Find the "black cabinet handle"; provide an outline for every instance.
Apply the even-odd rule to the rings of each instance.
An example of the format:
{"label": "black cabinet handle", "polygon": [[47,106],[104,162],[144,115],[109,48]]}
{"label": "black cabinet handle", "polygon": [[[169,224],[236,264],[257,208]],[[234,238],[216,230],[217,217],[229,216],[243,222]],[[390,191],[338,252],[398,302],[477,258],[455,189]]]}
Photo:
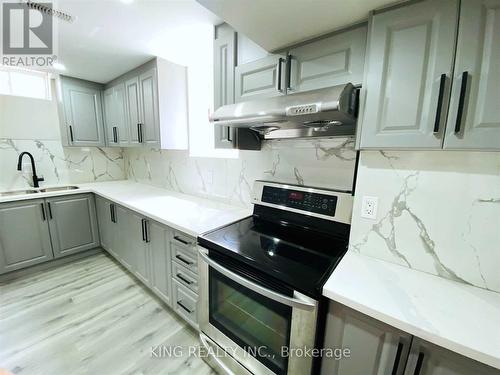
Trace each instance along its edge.
{"label": "black cabinet handle", "polygon": [[148,243],[150,242],[149,227],[149,221],[146,219],[144,219],[144,230],[145,242]]}
{"label": "black cabinet handle", "polygon": [[174,236],[174,239],[177,241],[182,243],[186,245],[190,245],[190,242],[187,241],[178,236]]}
{"label": "black cabinet handle", "polygon": [[188,308],[183,304],[179,301],[177,301],[177,305],[183,309],[187,312],[191,314],[194,310],[192,310]]}
{"label": "black cabinet handle", "polygon": [[193,281],[190,280],[184,277],[181,273],[177,273],[176,276],[181,280],[189,285],[193,284]]}
{"label": "black cabinet handle", "polygon": [[287,84],[286,86],[288,90],[291,90],[291,69],[292,59],[292,55],[287,55],[286,64],[286,76]]}
{"label": "black cabinet handle", "polygon": [[73,126],[69,125],[70,138],[71,142],[74,142],[74,139],[72,127]]}
{"label": "black cabinet handle", "polygon": [[46,216],[45,212],[44,205],[43,203],[40,203],[42,215],[43,221],[46,221]]}
{"label": "black cabinet handle", "polygon": [[182,262],[188,265],[192,265],[194,262],[184,259],[182,256],[178,255],[175,256],[175,257]]}
{"label": "black cabinet handle", "polygon": [[118,143],[117,129],[116,125],[114,128],[113,126],[113,135],[114,143]]}
{"label": "black cabinet handle", "polygon": [[467,91],[468,77],[468,71],[464,71],[462,74],[462,79],[460,91],[458,107],[456,120],[454,132],[459,133],[461,129],[462,118],[464,109],[466,92]]}
{"label": "black cabinet handle", "polygon": [[398,369],[401,359],[403,349],[404,345],[402,342],[399,342],[398,345],[396,355],[394,362],[393,367],[391,374],[392,375],[397,375]]}
{"label": "black cabinet handle", "polygon": [[116,223],[116,216],[115,205],[116,204],[112,203],[110,205],[110,212],[111,222]]}
{"label": "black cabinet handle", "polygon": [[422,368],[424,357],[424,353],[420,352],[418,356],[414,373],[414,375],[419,375]]}
{"label": "black cabinet handle", "polygon": [[53,217],[51,207],[51,206],[50,202],[47,202],[47,208],[49,216],[49,220],[50,218],[52,221]]}
{"label": "black cabinet handle", "polygon": [[284,59],[280,57],[278,60],[277,67],[277,89],[280,92],[282,92],[282,86],[281,82],[282,78],[282,63],[284,60]]}
{"label": "black cabinet handle", "polygon": [[142,235],[142,239],[145,243],[146,238],[145,235],[145,220],[143,219],[141,219],[141,227]]}
{"label": "black cabinet handle", "polygon": [[142,124],[140,123],[137,124],[138,137],[138,141],[139,143],[143,143],[142,126]]}
{"label": "black cabinet handle", "polygon": [[446,74],[442,74],[440,78],[440,82],[438,98],[436,114],[433,132],[438,134],[440,128],[441,116],[444,98],[444,94],[446,82],[446,78],[447,78]]}

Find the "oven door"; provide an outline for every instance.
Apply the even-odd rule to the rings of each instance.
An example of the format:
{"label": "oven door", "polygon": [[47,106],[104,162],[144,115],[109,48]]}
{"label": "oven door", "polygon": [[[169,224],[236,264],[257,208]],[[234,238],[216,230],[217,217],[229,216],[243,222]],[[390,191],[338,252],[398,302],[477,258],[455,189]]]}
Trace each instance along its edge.
{"label": "oven door", "polygon": [[[199,302],[199,313],[200,339],[203,345],[207,347],[211,364],[228,374],[310,374],[313,358],[286,355],[290,348],[313,348],[315,339],[318,302],[293,290],[282,287],[268,285],[266,281],[243,274],[214,256],[210,257],[207,250],[199,246],[199,269],[200,279]],[[215,355],[222,350],[223,355]]]}

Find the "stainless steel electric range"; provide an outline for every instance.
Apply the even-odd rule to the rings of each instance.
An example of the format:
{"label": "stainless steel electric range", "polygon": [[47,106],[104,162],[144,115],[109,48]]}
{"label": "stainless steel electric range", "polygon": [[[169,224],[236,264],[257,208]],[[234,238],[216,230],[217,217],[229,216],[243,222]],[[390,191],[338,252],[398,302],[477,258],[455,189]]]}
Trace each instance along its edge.
{"label": "stainless steel electric range", "polygon": [[228,374],[309,374],[319,372],[320,359],[310,355],[303,355],[302,349],[321,348],[327,302],[321,294],[323,285],[344,254],[347,249],[353,198],[350,192],[327,190],[259,181],[255,181],[253,196],[254,210],[251,216],[198,237],[200,283],[199,312],[200,340],[207,349],[207,360],[215,367]]}

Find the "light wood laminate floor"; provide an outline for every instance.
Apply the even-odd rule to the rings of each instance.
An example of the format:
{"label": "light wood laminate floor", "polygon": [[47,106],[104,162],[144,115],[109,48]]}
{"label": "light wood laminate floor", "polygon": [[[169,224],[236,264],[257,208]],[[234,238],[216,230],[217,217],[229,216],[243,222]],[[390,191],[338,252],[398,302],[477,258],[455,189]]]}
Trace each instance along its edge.
{"label": "light wood laminate floor", "polygon": [[21,277],[11,281],[0,283],[0,366],[15,374],[45,374],[49,375],[82,374],[186,374],[193,375],[216,374],[200,357],[186,354],[179,358],[168,357],[156,358],[152,355],[152,348],[161,345],[165,347],[198,345],[197,334],[172,311],[142,286],[139,282],[107,255],[100,253],[65,265]]}

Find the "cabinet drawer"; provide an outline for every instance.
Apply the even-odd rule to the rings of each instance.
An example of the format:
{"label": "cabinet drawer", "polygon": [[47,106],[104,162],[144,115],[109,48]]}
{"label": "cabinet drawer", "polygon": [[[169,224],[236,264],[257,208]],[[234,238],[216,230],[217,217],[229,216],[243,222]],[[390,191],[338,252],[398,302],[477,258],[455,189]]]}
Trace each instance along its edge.
{"label": "cabinet drawer", "polygon": [[194,326],[197,327],[197,296],[192,291],[180,284],[177,280],[173,280],[173,307],[176,312],[187,321]]}
{"label": "cabinet drawer", "polygon": [[198,276],[187,268],[181,265],[176,262],[172,262],[172,277],[176,280],[181,284],[192,290],[193,292],[197,293],[198,287]]}
{"label": "cabinet drawer", "polygon": [[179,247],[186,248],[190,249],[193,248],[196,250],[196,246],[197,242],[196,238],[187,235],[181,232],[175,231],[173,237],[173,243],[179,246]]}
{"label": "cabinet drawer", "polygon": [[188,249],[190,248],[183,248],[172,242],[172,260],[185,267],[191,271],[197,274],[197,258],[196,249],[194,248]]}

